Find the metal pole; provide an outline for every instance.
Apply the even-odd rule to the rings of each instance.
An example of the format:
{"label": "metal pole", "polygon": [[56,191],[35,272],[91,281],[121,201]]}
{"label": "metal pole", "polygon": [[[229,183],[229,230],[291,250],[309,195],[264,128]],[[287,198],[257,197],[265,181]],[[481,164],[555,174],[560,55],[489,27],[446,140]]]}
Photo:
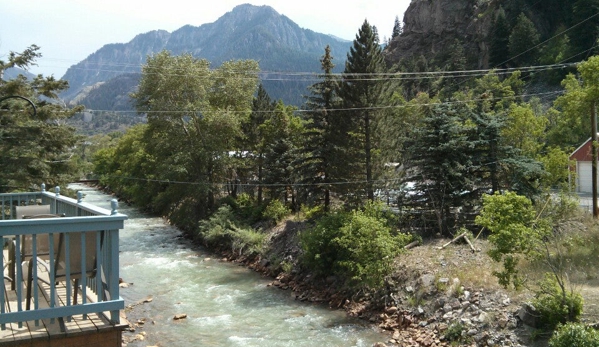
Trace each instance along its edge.
{"label": "metal pole", "polygon": [[598,143],[597,126],[596,103],[597,102],[593,102],[591,111],[592,133],[592,188],[593,210],[593,217],[597,219],[599,215],[597,197],[598,194],[597,189],[597,164],[598,156],[597,149]]}

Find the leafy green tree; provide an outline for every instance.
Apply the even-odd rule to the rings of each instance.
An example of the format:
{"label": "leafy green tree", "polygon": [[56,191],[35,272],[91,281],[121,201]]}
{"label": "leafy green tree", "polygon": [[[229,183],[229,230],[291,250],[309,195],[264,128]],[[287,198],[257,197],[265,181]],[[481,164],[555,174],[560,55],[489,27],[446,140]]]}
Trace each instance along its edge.
{"label": "leafy green tree", "polygon": [[396,256],[400,254],[401,250],[411,239],[410,235],[396,232],[390,227],[390,221],[387,217],[394,215],[385,211],[381,203],[367,202],[363,208],[351,212],[337,211],[327,214],[317,221],[315,227],[300,233],[301,243],[304,252],[302,264],[318,274],[326,276],[331,275],[337,276],[344,280],[347,284],[357,289],[376,289],[382,287],[385,278],[393,269],[392,265]]}
{"label": "leafy green tree", "polygon": [[559,97],[554,101],[553,110],[550,111],[550,122],[548,132],[548,144],[555,146],[559,146],[564,149],[571,147],[577,147],[592,136],[593,130],[591,127],[591,116],[597,100],[599,100],[599,56],[593,56],[586,61],[578,65],[579,78],[573,74],[569,74],[561,83],[565,90],[565,94]]}
{"label": "leafy green tree", "polygon": [[502,130],[502,137],[505,142],[520,150],[521,155],[531,158],[537,158],[545,142],[544,137],[548,120],[545,117],[536,115],[529,104],[512,104],[508,111],[506,119],[506,125]]}
{"label": "leafy green tree", "polygon": [[373,183],[375,176],[377,142],[374,129],[376,120],[379,112],[376,108],[381,106],[384,101],[382,92],[383,86],[379,73],[384,72],[384,61],[376,30],[365,20],[350,48],[347,59],[340,91],[340,95],[343,100],[348,122],[350,122],[353,128],[351,132],[354,136],[356,143],[349,142],[349,146],[357,146],[361,153],[356,153],[355,162],[357,171],[362,172],[360,176],[366,181],[365,190],[367,198],[373,201],[374,197]]}
{"label": "leafy green tree", "polygon": [[509,52],[511,60],[519,66],[525,66],[534,65],[538,58],[538,48],[534,47],[539,43],[540,36],[532,21],[522,12],[518,17],[518,18],[514,27],[513,27],[509,37]]}
{"label": "leafy green tree", "polygon": [[539,222],[535,209],[529,199],[513,192],[507,192],[503,194],[485,195],[483,199],[483,207],[480,214],[476,218],[476,223],[488,229],[491,233],[489,240],[493,247],[488,253],[494,261],[503,262],[504,269],[500,271],[495,271],[494,275],[498,278],[501,285],[507,288],[510,284],[519,289],[524,283],[524,279],[519,275],[518,264],[521,256],[533,256],[537,251],[537,246],[548,232],[547,225]]}
{"label": "leafy green tree", "polygon": [[[69,110],[59,101],[58,94],[68,88],[68,81],[56,80],[53,76],[47,77],[39,75],[30,80],[20,74],[17,78],[8,81],[0,80],[0,192],[39,189],[39,184],[44,183],[49,186],[66,185],[80,174],[74,150],[81,138],[75,134],[74,128],[65,125],[65,120],[83,109],[80,106]],[[7,61],[0,61],[0,76],[7,68],[16,67],[26,69],[35,64],[35,60],[41,56],[38,46],[32,45],[21,53],[10,52]]]}
{"label": "leafy green tree", "polygon": [[[239,148],[242,121],[250,115],[253,97],[257,84],[258,64],[254,61],[229,61],[212,70],[208,61],[195,59],[190,55],[173,56],[164,50],[148,59],[142,70],[142,76],[138,90],[133,96],[138,112],[148,114],[148,127],[145,133],[145,150],[155,158],[152,173],[161,181],[187,182],[183,184],[165,184],[156,193],[151,205],[156,211],[172,217],[189,218],[205,216],[215,207],[215,199],[235,160],[228,153]],[[190,228],[196,229],[193,223]]]}

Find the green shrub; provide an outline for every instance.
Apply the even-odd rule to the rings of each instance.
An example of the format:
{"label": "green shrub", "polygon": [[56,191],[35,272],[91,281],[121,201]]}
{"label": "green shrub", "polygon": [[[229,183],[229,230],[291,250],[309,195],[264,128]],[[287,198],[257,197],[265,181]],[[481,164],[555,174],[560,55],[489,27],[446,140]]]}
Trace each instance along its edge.
{"label": "green shrub", "polygon": [[207,220],[200,221],[197,235],[206,245],[214,247],[226,247],[239,254],[252,255],[261,254],[265,238],[264,234],[247,226],[240,226],[232,209],[229,205],[223,205]]}
{"label": "green shrub", "polygon": [[445,340],[446,340],[450,342],[466,342],[463,339],[462,335],[465,330],[465,326],[460,322],[454,322],[449,325],[449,326],[445,332],[444,335]]}
{"label": "green shrub", "polygon": [[549,347],[599,347],[599,331],[578,323],[567,323],[558,327],[549,341]]}
{"label": "green shrub", "polygon": [[518,271],[518,264],[521,257],[532,258],[537,256],[537,249],[543,238],[551,230],[545,219],[539,218],[530,200],[513,192],[507,192],[503,194],[483,195],[483,207],[475,222],[489,230],[491,234],[488,239],[493,248],[487,253],[495,262],[503,262],[503,270],[492,272],[498,279],[500,284],[506,288],[511,284],[518,290],[524,283]]}
{"label": "green shrub", "polygon": [[384,283],[384,279],[392,270],[392,264],[394,259],[411,239],[410,235],[400,234],[394,235],[388,225],[388,221],[378,209],[357,210],[351,213],[343,212],[336,212],[326,215],[318,221],[315,227],[301,234],[301,244],[304,251],[304,264],[324,275],[335,275],[345,279],[346,283],[355,287],[363,287],[378,288]]}
{"label": "green shrub", "polygon": [[263,212],[263,216],[268,219],[277,223],[280,221],[290,213],[290,211],[281,201],[277,200],[272,200],[267,206]]}
{"label": "green shrub", "polygon": [[236,209],[235,210],[248,224],[252,224],[258,221],[262,218],[265,207],[265,205],[261,203],[259,205],[248,193],[243,193],[238,195],[236,201],[236,206],[232,206]]}
{"label": "green shrub", "polygon": [[335,262],[339,257],[337,248],[333,247],[332,241],[338,233],[338,230],[350,219],[350,214],[344,211],[334,211],[321,217],[313,228],[303,231],[300,235],[300,242],[303,252],[302,263],[307,267],[319,274],[325,275],[332,274]]}
{"label": "green shrub", "polygon": [[307,206],[302,204],[301,208],[300,210],[307,220],[310,220],[323,216],[324,211],[324,207],[325,206],[319,205],[313,207],[309,207]]}
{"label": "green shrub", "polygon": [[583,307],[583,299],[580,294],[562,289],[553,276],[547,273],[545,278],[541,283],[540,289],[532,303],[536,310],[539,316],[539,323],[543,329],[553,330],[560,324],[579,321]]}

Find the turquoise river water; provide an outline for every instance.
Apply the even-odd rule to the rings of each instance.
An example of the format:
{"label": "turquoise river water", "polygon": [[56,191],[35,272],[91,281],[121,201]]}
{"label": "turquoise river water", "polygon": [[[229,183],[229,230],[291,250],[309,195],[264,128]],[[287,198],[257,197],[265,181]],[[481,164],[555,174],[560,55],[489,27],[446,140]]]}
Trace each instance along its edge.
{"label": "turquoise river water", "polygon": [[[347,317],[344,311],[331,310],[323,306],[296,301],[291,296],[291,292],[267,286],[271,280],[238,265],[220,261],[217,256],[188,242],[177,229],[165,223],[163,219],[146,215],[133,207],[120,206],[119,211],[129,216],[120,235],[120,252],[121,277],[132,286],[120,289],[126,305],[140,302],[151,296],[153,301],[136,306],[134,310],[128,313],[132,322],[145,318],[145,324],[130,336],[145,332],[145,340],[128,343],[130,347],[145,346],[177,347],[182,346],[270,346],[276,347],[343,346],[370,347],[376,342],[386,340],[385,336],[366,323]],[[74,184],[69,188],[84,191],[84,201],[109,209],[111,196],[82,185]],[[187,319],[173,321],[175,314],[187,314]]]}

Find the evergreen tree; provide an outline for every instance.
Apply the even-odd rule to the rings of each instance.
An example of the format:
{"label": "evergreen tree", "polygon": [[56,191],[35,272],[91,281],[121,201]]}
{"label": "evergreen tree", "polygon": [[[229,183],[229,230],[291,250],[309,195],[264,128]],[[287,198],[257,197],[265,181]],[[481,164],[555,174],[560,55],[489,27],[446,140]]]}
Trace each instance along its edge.
{"label": "evergreen tree", "polygon": [[[44,183],[50,187],[56,185],[64,185],[72,181],[79,173],[74,149],[80,139],[75,133],[75,129],[65,124],[65,120],[83,108],[66,109],[57,101],[59,92],[68,89],[68,82],[64,80],[56,80],[53,76],[47,77],[40,75],[30,80],[20,74],[17,78],[8,81],[0,80],[0,192],[19,190],[39,190],[39,184]],[[12,67],[27,68],[35,64],[35,60],[40,57],[39,47],[33,45],[20,53],[11,52],[7,61],[0,61],[0,76],[4,70]]]}
{"label": "evergreen tree", "polygon": [[413,137],[406,145],[406,153],[410,154],[405,166],[406,175],[405,182],[414,182],[414,194],[409,196],[418,207],[434,212],[437,222],[438,232],[442,235],[449,235],[453,226],[451,210],[456,207],[464,205],[463,193],[472,191],[476,188],[471,175],[467,174],[473,166],[473,146],[470,140],[470,128],[466,126],[465,120],[470,117],[471,112],[464,106],[439,105],[425,110],[425,114],[419,127],[414,130]]}
{"label": "evergreen tree", "polygon": [[348,143],[349,146],[356,146],[360,148],[361,154],[356,153],[354,162],[349,165],[355,165],[354,169],[361,171],[361,176],[366,182],[365,190],[368,199],[373,200],[374,196],[373,182],[375,173],[375,166],[374,155],[377,145],[374,129],[374,123],[379,112],[376,108],[380,107],[382,103],[382,89],[383,85],[379,73],[384,72],[384,62],[376,30],[365,20],[357,35],[347,56],[343,80],[340,91],[344,106],[347,110],[347,121],[353,126],[352,133],[357,143]]}
{"label": "evergreen tree", "polygon": [[334,66],[330,47],[326,45],[324,56],[320,59],[323,73],[320,77],[322,80],[309,87],[310,93],[305,104],[308,111],[306,117],[304,150],[301,162],[302,183],[308,183],[306,194],[313,197],[322,197],[325,211],[328,211],[331,201],[331,190],[342,193],[341,185],[333,186],[329,184],[343,179],[343,163],[349,160],[342,149],[345,142],[347,132],[343,130],[347,124],[336,110],[340,105],[338,78],[332,73]]}
{"label": "evergreen tree", "polygon": [[511,60],[519,66],[526,66],[533,65],[536,63],[538,56],[538,48],[534,47],[539,43],[539,34],[534,25],[534,24],[525,14],[521,13],[518,17],[517,21],[511,32],[509,39],[509,52]]}
{"label": "evergreen tree", "polygon": [[401,35],[402,31],[402,26],[398,16],[396,16],[392,33],[391,40],[392,40]]}
{"label": "evergreen tree", "polygon": [[599,0],[575,0],[573,7],[573,25],[577,25],[572,29],[571,40],[574,47],[574,52],[581,54],[577,60],[584,59],[593,54],[595,52],[589,51],[596,43],[599,38],[599,16],[596,15],[599,13]]}
{"label": "evergreen tree", "polygon": [[264,161],[265,151],[264,145],[262,139],[263,137],[261,125],[270,117],[270,113],[274,112],[277,104],[270,97],[264,88],[262,84],[259,84],[257,93],[253,100],[252,107],[252,112],[246,122],[242,123],[243,137],[244,135],[243,144],[240,150],[249,152],[250,155],[244,156],[246,164],[244,172],[241,179],[246,182],[252,177],[256,177],[258,183],[257,194],[257,201],[261,202],[263,198],[263,187],[261,184],[263,180]]}
{"label": "evergreen tree", "polygon": [[489,51],[489,67],[493,67],[502,68],[509,58],[509,50],[507,49],[509,45],[510,29],[506,19],[505,12],[502,7],[500,7],[491,30],[490,46]]}
{"label": "evergreen tree", "polygon": [[282,199],[286,204],[290,203],[293,208],[297,208],[296,199],[296,190],[292,183],[296,181],[298,175],[294,164],[298,161],[296,156],[299,151],[301,144],[303,129],[303,123],[301,119],[293,114],[294,107],[284,105],[280,100],[276,105],[274,112],[269,113],[267,118],[264,123],[260,126],[262,137],[264,157],[264,183],[269,186],[270,199]]}

